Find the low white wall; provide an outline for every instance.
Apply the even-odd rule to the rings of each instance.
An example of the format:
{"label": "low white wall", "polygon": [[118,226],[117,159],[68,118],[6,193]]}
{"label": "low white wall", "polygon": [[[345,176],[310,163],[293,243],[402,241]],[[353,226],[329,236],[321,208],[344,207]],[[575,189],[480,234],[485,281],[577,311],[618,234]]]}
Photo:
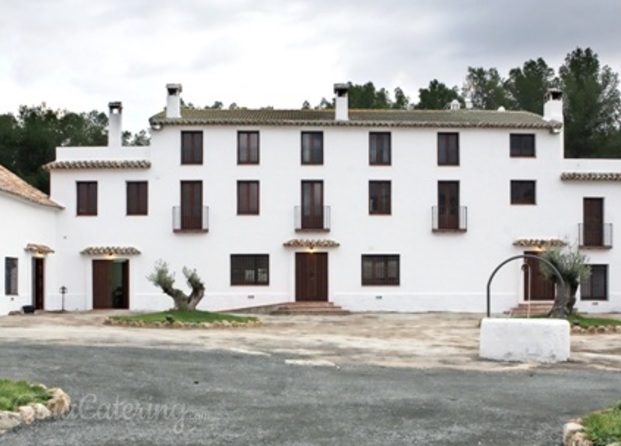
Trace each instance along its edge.
{"label": "low white wall", "polygon": [[545,363],[563,362],[569,360],[570,354],[570,323],[564,320],[540,319],[512,319],[486,318],[482,320],[480,336],[480,358],[502,361],[515,361],[519,362],[534,361]]}

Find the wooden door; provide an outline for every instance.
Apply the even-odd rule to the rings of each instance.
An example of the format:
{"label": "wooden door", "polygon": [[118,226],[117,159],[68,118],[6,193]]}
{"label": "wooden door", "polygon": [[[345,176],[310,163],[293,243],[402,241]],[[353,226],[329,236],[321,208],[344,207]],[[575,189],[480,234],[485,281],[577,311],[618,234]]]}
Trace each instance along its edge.
{"label": "wooden door", "polygon": [[438,181],[438,229],[459,229],[459,181]]}
{"label": "wooden door", "polygon": [[32,304],[36,310],[43,310],[45,305],[44,301],[45,277],[45,258],[32,258],[32,297],[33,301]]}
{"label": "wooden door", "polygon": [[[541,262],[532,258],[525,258],[523,270],[524,278],[524,301],[552,301],[555,297],[555,285],[553,281],[544,277],[540,270],[540,266]],[[524,254],[539,255],[539,252],[527,252]]]}
{"label": "wooden door", "polygon": [[296,301],[328,301],[328,253],[296,253]]}
{"label": "wooden door", "polygon": [[302,207],[302,229],[324,229],[324,223],[323,188],[323,181],[302,181],[302,195],[301,199]]}
{"label": "wooden door", "polygon": [[93,260],[93,309],[108,309],[113,307],[112,273],[112,261],[108,260]]}
{"label": "wooden door", "polygon": [[604,246],[604,207],[603,198],[584,198],[583,205],[583,246]]}
{"label": "wooden door", "polygon": [[203,201],[202,190],[202,181],[181,181],[181,229],[188,230],[202,230],[202,205]]}

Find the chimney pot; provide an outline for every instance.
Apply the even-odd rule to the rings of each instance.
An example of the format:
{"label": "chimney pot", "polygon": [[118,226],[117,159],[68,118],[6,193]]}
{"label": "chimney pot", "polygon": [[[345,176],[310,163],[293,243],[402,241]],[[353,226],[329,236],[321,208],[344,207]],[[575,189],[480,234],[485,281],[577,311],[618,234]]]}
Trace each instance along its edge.
{"label": "chimney pot", "polygon": [[182,91],[182,85],[175,83],[166,84],[167,94],[166,118],[181,118],[180,95]]}
{"label": "chimney pot", "polygon": [[543,116],[544,120],[549,121],[555,121],[563,123],[564,119],[563,114],[563,94],[562,90],[556,88],[552,88],[547,91],[545,95],[544,106],[544,112]]}

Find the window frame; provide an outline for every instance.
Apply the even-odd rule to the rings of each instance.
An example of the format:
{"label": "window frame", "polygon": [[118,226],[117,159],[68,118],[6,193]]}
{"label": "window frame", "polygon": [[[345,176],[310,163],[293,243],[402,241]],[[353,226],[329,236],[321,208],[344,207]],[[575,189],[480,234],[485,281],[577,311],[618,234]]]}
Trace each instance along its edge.
{"label": "window frame", "polygon": [[[257,180],[237,180],[237,215],[260,215],[260,182]],[[252,187],[256,186],[256,191],[253,196]],[[256,203],[252,203],[253,197],[256,197]]]}
{"label": "window frame", "polygon": [[[533,133],[511,133],[510,136],[510,158],[536,158],[536,135]],[[532,140],[532,147],[524,148],[524,141],[528,140]],[[519,143],[516,141],[519,140]]]}
{"label": "window frame", "polygon": [[98,216],[98,181],[76,181],[76,216]]}
{"label": "window frame", "polygon": [[[270,280],[269,254],[230,254],[230,282],[231,286],[269,286]],[[252,272],[252,279],[248,279],[248,272]],[[266,279],[260,280],[263,273]],[[242,262],[239,266],[236,262]],[[245,266],[243,262],[248,262]],[[260,271],[262,269],[266,270],[264,272]]]}
{"label": "window frame", "polygon": [[369,165],[376,166],[390,166],[392,161],[392,153],[391,149],[392,145],[391,136],[391,132],[369,132]]}
{"label": "window frame", "polygon": [[[260,162],[260,135],[259,131],[237,131],[237,165],[258,165]],[[256,136],[256,148],[253,142],[252,136]]]}
{"label": "window frame", "polygon": [[19,296],[19,262],[18,258],[12,257],[5,257],[5,289],[4,291],[6,296]]}
{"label": "window frame", "polygon": [[[536,180],[510,180],[510,205],[537,205],[537,189]],[[522,186],[521,187],[532,184],[532,202],[523,198],[519,199],[517,196],[518,189],[517,191],[518,186]],[[524,192],[519,195],[525,196]]]}
{"label": "window frame", "polygon": [[[609,301],[609,265],[605,264],[590,264],[591,272],[590,277],[586,279],[586,282],[581,280],[580,289],[580,299],[583,301]],[[604,275],[600,278],[603,280],[604,295],[602,296],[596,295],[595,297],[593,291],[594,287],[592,281],[594,271],[598,271]],[[589,290],[589,295],[585,297],[583,293],[586,288],[590,289]]]}
{"label": "window frame", "polygon": [[148,181],[126,181],[126,216],[148,216]]}
{"label": "window frame", "polygon": [[[181,165],[202,165],[204,156],[204,140],[203,131],[196,130],[194,131],[181,131]],[[191,141],[188,146],[186,144],[190,138],[192,137]]]}
{"label": "window frame", "polygon": [[[363,254],[361,257],[361,286],[400,286],[400,254]],[[389,262],[396,262],[396,277],[389,277]],[[365,276],[365,263],[369,263],[370,265],[371,276]],[[382,265],[383,271],[383,277],[376,277],[378,265]]]}
{"label": "window frame", "polygon": [[[369,180],[369,193],[368,197],[369,215],[392,215],[392,185],[390,180]],[[377,200],[377,206],[374,210],[373,203],[374,198]],[[387,200],[383,199],[387,196]]]}
{"label": "window frame", "polygon": [[[459,132],[437,132],[437,162],[438,166],[460,166],[460,136]],[[450,142],[453,137],[457,144],[453,147]]]}
{"label": "window frame", "polygon": [[[324,131],[301,131],[301,165],[324,165]],[[319,148],[317,151],[314,145],[315,139],[319,139]],[[305,136],[310,137],[310,145],[305,145]]]}

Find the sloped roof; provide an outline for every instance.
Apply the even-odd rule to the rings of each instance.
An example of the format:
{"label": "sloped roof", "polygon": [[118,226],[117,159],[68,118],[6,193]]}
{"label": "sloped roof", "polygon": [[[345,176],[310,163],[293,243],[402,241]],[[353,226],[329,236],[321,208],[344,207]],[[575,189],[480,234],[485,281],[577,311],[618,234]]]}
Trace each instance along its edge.
{"label": "sloped roof", "polygon": [[586,181],[609,182],[621,182],[621,172],[563,172],[561,175],[561,181]]}
{"label": "sloped roof", "polygon": [[181,118],[166,118],[164,111],[150,118],[150,124],[169,125],[255,125],[338,126],[409,127],[455,128],[502,128],[525,129],[557,129],[563,127],[560,122],[544,120],[541,116],[533,113],[520,111],[449,110],[349,110],[349,120],[335,120],[335,110],[280,110],[262,109],[258,110],[244,109],[229,110],[195,109],[183,108],[181,112]]}
{"label": "sloped roof", "polygon": [[73,160],[71,161],[54,161],[42,166],[46,171],[54,170],[83,169],[147,169],[151,167],[151,162],[147,160]]}
{"label": "sloped roof", "polygon": [[60,209],[63,209],[63,207],[49,198],[49,196],[30,185],[13,173],[4,167],[0,165],[0,191],[4,192],[9,194],[26,200],[43,206]]}

